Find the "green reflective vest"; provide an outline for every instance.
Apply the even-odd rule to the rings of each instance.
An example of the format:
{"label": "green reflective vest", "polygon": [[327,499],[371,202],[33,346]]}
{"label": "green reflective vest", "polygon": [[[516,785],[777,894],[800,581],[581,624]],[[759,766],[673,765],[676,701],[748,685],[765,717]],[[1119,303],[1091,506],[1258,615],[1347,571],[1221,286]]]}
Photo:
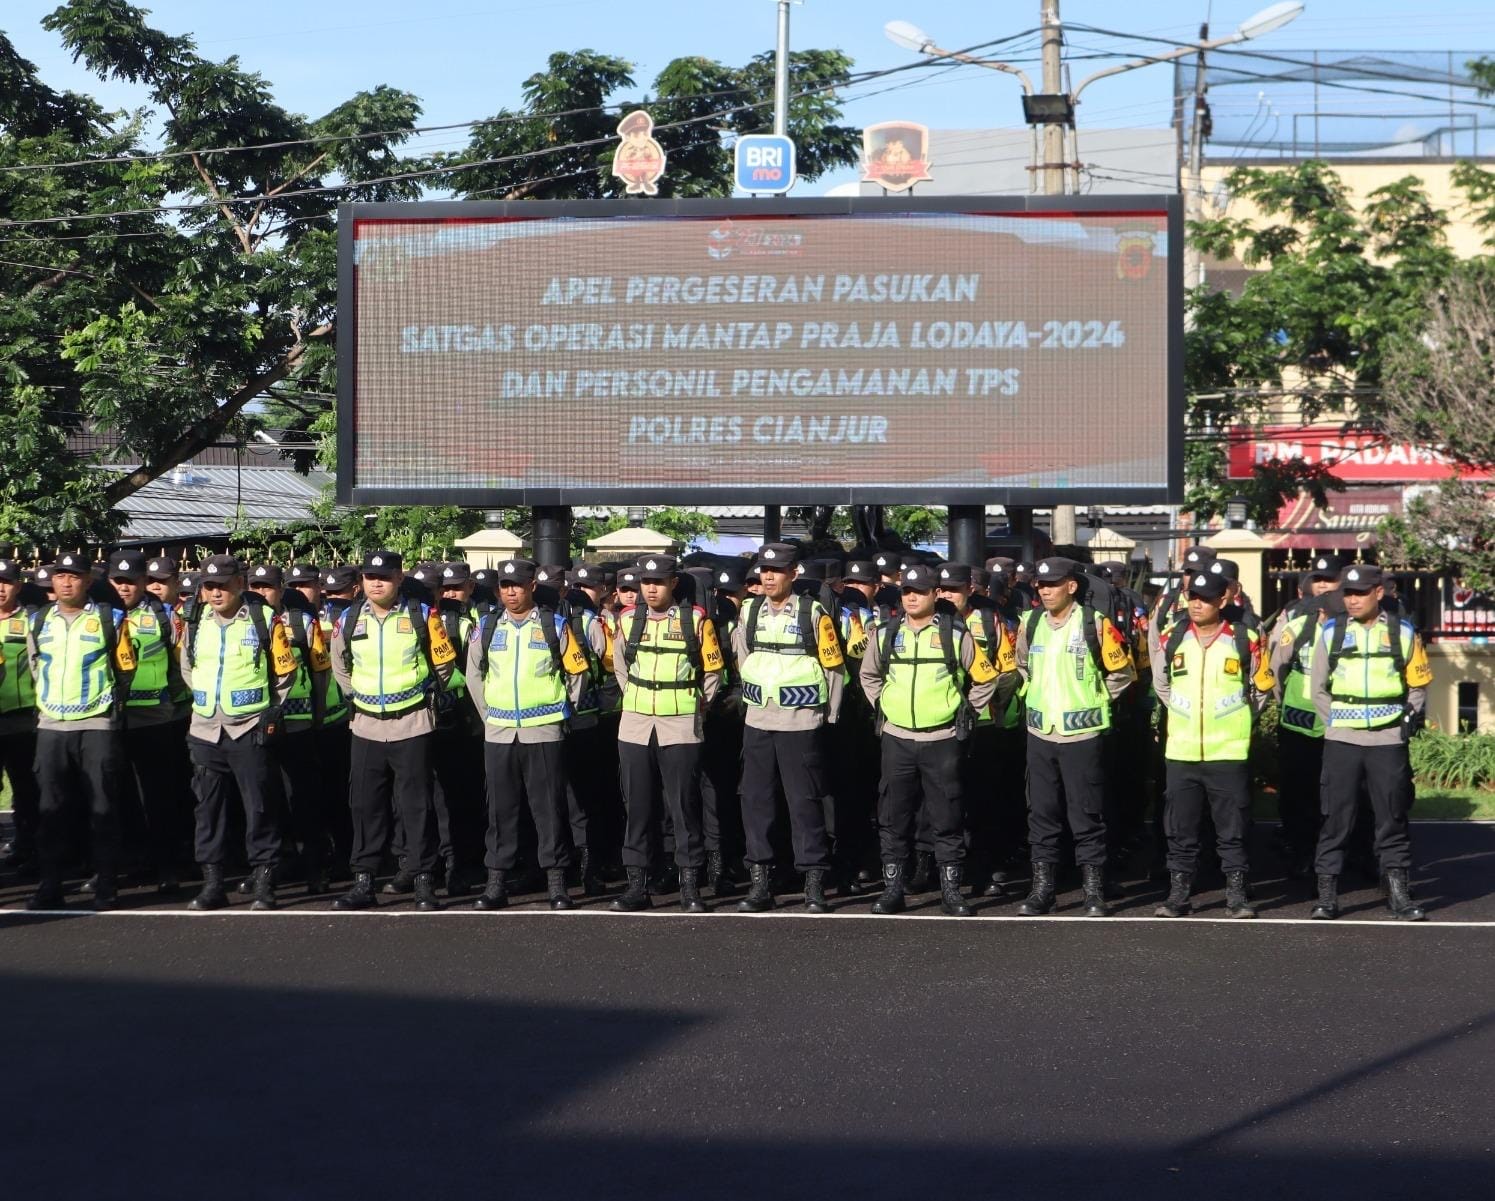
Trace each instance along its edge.
{"label": "green reflective vest", "polygon": [[[1285,625],[1282,640],[1291,644],[1302,642],[1300,649],[1282,664],[1282,697],[1280,707],[1280,726],[1295,733],[1316,738],[1323,738],[1325,726],[1313,702],[1310,688],[1312,667],[1317,648],[1317,628],[1320,612],[1315,609],[1290,619]],[[1310,630],[1309,637],[1302,639],[1305,627]]]}
{"label": "green reflective vest", "polygon": [[[109,715],[115,699],[115,679],[108,655],[99,606],[91,602],[69,623],[54,604],[48,608],[36,639],[35,694],[37,710],[48,719],[60,721],[91,719]],[[123,616],[116,610],[114,616],[116,631]]]}
{"label": "green reflective vest", "polygon": [[[487,666],[483,681],[486,723],[500,728],[531,727],[562,722],[569,714],[565,679],[552,654],[535,609],[524,620],[516,622],[505,613],[493,621],[487,649]],[[564,641],[565,620],[553,614],[558,638]]]}
{"label": "green reflective vest", "polygon": [[[923,628],[915,630],[905,618],[894,635],[879,703],[882,714],[887,721],[902,728],[917,731],[929,731],[946,728],[953,723],[963,701],[963,671],[952,677],[938,622],[932,619]],[[958,641],[961,627],[954,624],[950,636]],[[957,663],[959,659],[959,645],[954,648]]]}
{"label": "green reflective vest", "polygon": [[[577,615],[576,625],[579,631],[575,641],[587,661],[588,667],[579,703],[574,707],[577,716],[590,716],[598,714],[602,709],[602,687],[607,674],[600,656],[595,654],[590,640],[593,628],[602,620],[598,614],[582,608]],[[604,632],[604,645],[607,638]]]}
{"label": "green reflective vest", "polygon": [[[775,612],[766,598],[757,608],[757,627],[748,643],[754,647],[739,667],[742,698],[751,707],[811,708],[824,706],[829,702],[825,673],[817,655],[805,653],[806,633],[800,629],[799,618],[802,607],[798,596],[790,595],[782,610]],[[808,612],[814,628],[807,633],[813,645],[818,635],[818,624],[826,610],[817,602],[812,602]],[[745,622],[752,612],[750,608],[743,616]]]}
{"label": "green reflective vest", "polygon": [[[409,613],[403,604],[379,619],[365,602],[358,610],[353,627],[345,638],[352,660],[353,707],[363,712],[381,714],[413,710],[424,702],[432,673]],[[428,617],[426,606],[417,606],[420,621]]]}
{"label": "green reflective vest", "polygon": [[294,632],[290,640],[297,667],[283,707],[288,732],[301,731],[310,727],[315,718],[315,707],[313,701],[313,675],[309,659],[315,616],[302,609],[291,609],[280,614]]}
{"label": "green reflective vest", "polygon": [[[223,623],[209,610],[199,617],[193,637],[192,658],[193,712],[204,718],[249,716],[269,708],[273,699],[269,689],[267,660],[271,648],[262,645],[254,623],[244,609],[232,619]],[[274,617],[267,613],[267,623]]]}
{"label": "green reflective vest", "polygon": [[1405,717],[1407,686],[1403,671],[1413,652],[1414,632],[1409,622],[1398,622],[1395,633],[1399,640],[1398,654],[1390,644],[1393,631],[1384,613],[1369,628],[1345,616],[1325,621],[1317,653],[1331,654],[1338,622],[1345,622],[1343,644],[1328,683],[1331,699],[1328,727],[1374,730],[1397,725]]}
{"label": "green reflective vest", "polygon": [[[658,716],[694,715],[700,708],[697,675],[687,652],[679,606],[672,606],[665,617],[650,616],[646,622],[634,661],[629,667],[622,705],[625,711]],[[631,635],[636,610],[629,608],[619,616],[618,627],[625,637]],[[694,613],[697,637],[705,618],[702,613]]]}
{"label": "green reflective vest", "polygon": [[1061,628],[1053,629],[1046,613],[1037,621],[1028,651],[1028,682],[1024,694],[1028,730],[1050,735],[1073,736],[1105,731],[1111,727],[1110,702],[1101,669],[1093,660],[1082,625],[1084,609],[1076,603]]}
{"label": "green reflective vest", "polygon": [[[989,610],[973,608],[963,618],[972,637],[983,650],[993,665],[997,664],[1001,639],[1000,630],[1001,617]],[[995,718],[992,712],[992,706],[989,705],[979,712],[977,719],[977,725],[996,725]],[[988,631],[987,624],[989,620],[998,624],[992,631]],[[1004,714],[1004,724],[1010,713],[1011,705],[1008,714]]]}
{"label": "green reflective vest", "polygon": [[4,675],[0,682],[0,714],[35,708],[35,691],[29,663],[27,632],[30,618],[25,609],[18,608],[13,612],[0,618],[0,652],[4,657]]}
{"label": "green reflective vest", "polygon": [[121,628],[121,637],[128,635],[131,639],[137,665],[131,680],[129,693],[126,703],[127,708],[145,708],[171,705],[176,701],[171,684],[171,657],[175,649],[174,631],[169,625],[171,618],[168,611],[165,621],[147,600],[129,611]]}
{"label": "green reflective vest", "polygon": [[1168,666],[1169,687],[1166,758],[1182,762],[1217,762],[1244,761],[1249,755],[1253,722],[1249,691],[1253,663],[1241,660],[1238,646],[1229,626],[1225,624],[1207,648],[1202,646],[1192,628],[1185,634]]}

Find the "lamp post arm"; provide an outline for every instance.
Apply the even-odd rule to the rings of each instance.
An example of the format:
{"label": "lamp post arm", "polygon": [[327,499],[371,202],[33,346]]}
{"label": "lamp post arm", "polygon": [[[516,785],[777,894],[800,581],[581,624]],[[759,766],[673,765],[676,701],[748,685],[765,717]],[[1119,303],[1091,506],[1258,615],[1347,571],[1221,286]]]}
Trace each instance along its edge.
{"label": "lamp post arm", "polygon": [[1092,83],[1100,79],[1117,75],[1138,68],[1174,60],[1247,40],[1237,32],[1225,37],[1182,47],[1157,55],[1140,58],[1096,72],[1085,78],[1072,92],[1072,99],[1077,102],[1082,92]]}
{"label": "lamp post arm", "polygon": [[976,65],[1010,74],[1018,78],[1026,94],[1033,95],[1034,89],[1030,77],[1023,70],[999,61],[982,59],[962,52],[946,50],[929,44],[923,51],[931,57],[947,58],[972,65]]}

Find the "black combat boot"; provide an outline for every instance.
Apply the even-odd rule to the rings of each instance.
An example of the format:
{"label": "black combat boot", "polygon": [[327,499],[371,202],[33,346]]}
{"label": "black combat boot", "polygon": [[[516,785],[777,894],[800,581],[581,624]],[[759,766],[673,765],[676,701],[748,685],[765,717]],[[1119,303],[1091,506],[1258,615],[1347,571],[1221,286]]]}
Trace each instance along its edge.
{"label": "black combat boot", "polygon": [[580,875],[583,894],[589,897],[601,896],[605,894],[605,886],[597,871],[597,867],[590,848],[584,847],[581,851]]}
{"label": "black combat boot", "polygon": [[772,865],[759,863],[749,864],[750,886],[747,896],[737,905],[740,912],[761,912],[772,910],[775,906],[771,883]]}
{"label": "black combat boot", "polygon": [[825,896],[825,869],[810,869],[806,871],[804,887],[805,907],[809,912],[819,914],[828,914],[833,911]]}
{"label": "black combat boot", "polygon": [[1317,901],[1310,914],[1311,919],[1332,920],[1339,916],[1339,909],[1337,895],[1338,876],[1319,874],[1317,878]]}
{"label": "black combat boot", "polygon": [[647,883],[648,892],[652,896],[661,896],[679,892],[679,869],[676,864],[670,863],[659,870]]}
{"label": "black combat boot", "polygon": [[864,895],[868,890],[866,886],[860,879],[857,867],[852,863],[843,863],[834,871],[833,875],[838,894],[844,897]]}
{"label": "black combat boot", "polygon": [[31,911],[48,910],[56,910],[64,908],[63,880],[60,874],[54,871],[44,870],[41,875],[39,885],[35,893],[26,901],[26,908]]}
{"label": "black combat boot", "polygon": [[624,912],[633,912],[652,908],[652,902],[647,883],[647,870],[642,867],[627,866],[625,870],[627,886],[624,892],[614,900],[610,908],[615,911]]}
{"label": "black combat boot", "polygon": [[1088,917],[1102,917],[1109,916],[1109,911],[1104,894],[1104,871],[1101,865],[1087,864],[1082,866],[1082,878],[1084,915]]}
{"label": "black combat boot", "polygon": [[1410,888],[1409,873],[1407,869],[1389,869],[1387,873],[1387,898],[1388,908],[1397,920],[1416,921],[1425,920],[1425,910],[1412,897]]}
{"label": "black combat boot", "polygon": [[889,915],[901,913],[905,908],[905,890],[903,876],[903,865],[899,863],[885,863],[882,868],[883,892],[872,906],[871,912],[881,915]]}
{"label": "black combat boot", "polygon": [[557,867],[546,870],[547,890],[550,907],[554,911],[570,910],[574,908],[574,904],[567,891],[565,868]]}
{"label": "black combat boot", "polygon": [[270,911],[278,908],[275,892],[274,868],[269,865],[261,865],[253,870],[254,900],[250,909],[257,911]]}
{"label": "black combat boot", "polygon": [[422,872],[415,875],[412,882],[413,897],[416,909],[423,912],[435,912],[444,908],[435,895],[434,873]]}
{"label": "black combat boot", "polygon": [[503,870],[489,868],[487,872],[486,887],[474,903],[473,908],[484,911],[497,910],[508,906],[508,894]]}
{"label": "black combat boot", "polygon": [[914,862],[912,870],[907,881],[907,891],[916,894],[928,892],[934,886],[935,868],[933,852],[917,851],[914,857]]}
{"label": "black combat boot", "polygon": [[1190,898],[1195,874],[1185,871],[1169,871],[1170,889],[1168,896],[1154,911],[1154,916],[1161,918],[1176,918],[1188,915],[1192,910]]}
{"label": "black combat boot", "polygon": [[1031,863],[1032,879],[1032,886],[1029,894],[1022,903],[1018,911],[1021,916],[1036,916],[1050,914],[1055,906],[1055,874],[1056,864],[1035,861]]}
{"label": "black combat boot", "polygon": [[940,866],[941,900],[942,911],[948,916],[964,917],[973,915],[973,910],[966,904],[961,892],[962,876],[962,866],[957,863],[948,863]]}
{"label": "black combat boot", "polygon": [[386,895],[408,895],[414,891],[414,874],[402,867],[383,887],[381,891]]}
{"label": "black combat boot", "polygon": [[361,910],[375,907],[378,903],[375,893],[373,872],[358,870],[354,872],[354,887],[334,902],[334,909],[345,911]]}
{"label": "black combat boot", "polygon": [[735,896],[739,889],[728,873],[723,855],[720,850],[707,852],[707,878],[714,896],[721,898]]}
{"label": "black combat boot", "polygon": [[1236,870],[1226,871],[1225,909],[1228,917],[1249,919],[1257,917],[1257,911],[1250,901],[1245,870]]}
{"label": "black combat boot", "polygon": [[679,896],[681,909],[686,912],[695,913],[710,912],[701,897],[699,886],[699,868],[681,868]]}
{"label": "black combat boot", "polygon": [[221,864],[203,864],[201,868],[203,883],[202,891],[189,903],[188,908],[195,911],[205,911],[218,910],[227,907],[229,903],[224,886],[224,872]]}

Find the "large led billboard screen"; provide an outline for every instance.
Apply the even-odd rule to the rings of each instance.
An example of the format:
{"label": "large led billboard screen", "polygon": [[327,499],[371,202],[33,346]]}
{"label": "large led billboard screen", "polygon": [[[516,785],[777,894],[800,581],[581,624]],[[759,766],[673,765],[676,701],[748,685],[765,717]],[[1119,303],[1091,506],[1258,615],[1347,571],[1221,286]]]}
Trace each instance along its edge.
{"label": "large led billboard screen", "polygon": [[1180,218],[1175,196],[1005,199],[962,197],[828,200],[454,203],[346,206],[340,215],[340,495],[362,503],[561,504],[576,502],[938,503],[1153,502],[1176,496],[1181,486]]}

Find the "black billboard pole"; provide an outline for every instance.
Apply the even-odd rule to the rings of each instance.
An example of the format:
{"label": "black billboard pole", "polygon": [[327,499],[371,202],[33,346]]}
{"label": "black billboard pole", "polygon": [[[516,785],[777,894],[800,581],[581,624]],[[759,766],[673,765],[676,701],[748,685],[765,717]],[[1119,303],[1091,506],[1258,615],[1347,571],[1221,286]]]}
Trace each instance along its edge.
{"label": "black billboard pole", "polygon": [[532,524],[536,561],[540,564],[556,564],[571,566],[570,543],[573,519],[572,509],[568,506],[539,506],[532,509]]}
{"label": "black billboard pole", "polygon": [[951,505],[948,509],[948,557],[951,562],[982,567],[985,557],[985,506]]}

